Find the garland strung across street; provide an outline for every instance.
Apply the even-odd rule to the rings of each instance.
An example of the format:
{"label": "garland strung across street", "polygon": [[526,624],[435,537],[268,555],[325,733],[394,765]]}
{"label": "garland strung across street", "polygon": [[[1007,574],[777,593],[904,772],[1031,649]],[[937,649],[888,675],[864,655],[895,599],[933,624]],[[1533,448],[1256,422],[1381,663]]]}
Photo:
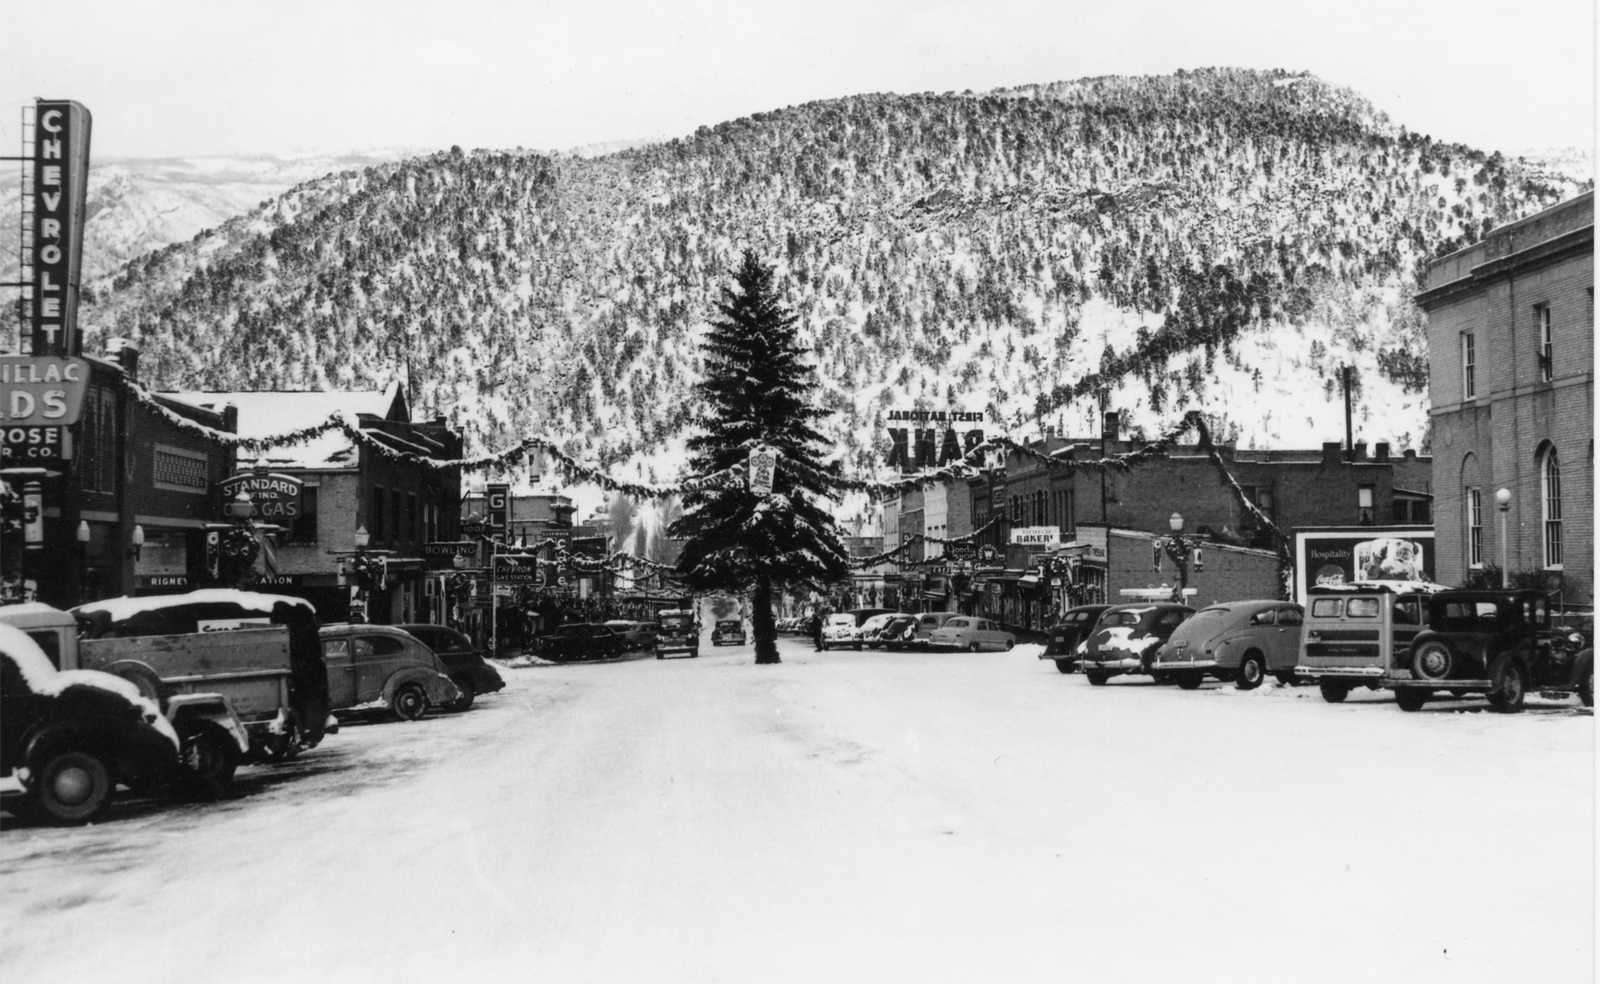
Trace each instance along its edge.
{"label": "garland strung across street", "polygon": [[1002,521],[1002,517],[996,516],[977,530],[960,536],[947,538],[921,533],[911,535],[905,543],[889,551],[868,557],[852,560],[850,566],[857,569],[863,569],[893,560],[918,542],[926,542],[947,545],[963,545],[973,543]]}

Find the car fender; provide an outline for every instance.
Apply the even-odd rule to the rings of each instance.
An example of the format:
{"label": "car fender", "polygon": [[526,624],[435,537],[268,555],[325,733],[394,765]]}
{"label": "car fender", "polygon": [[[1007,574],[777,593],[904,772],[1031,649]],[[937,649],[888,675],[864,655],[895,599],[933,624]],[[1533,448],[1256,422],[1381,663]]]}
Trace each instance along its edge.
{"label": "car fender", "polygon": [[242,754],[249,752],[250,742],[247,730],[226,696],[215,693],[176,694],[168,700],[165,714],[179,735],[191,734],[200,720],[214,723],[231,736]]}
{"label": "car fender", "polygon": [[459,690],[449,678],[438,672],[424,667],[408,667],[397,671],[386,680],[383,689],[383,701],[392,705],[395,693],[400,687],[409,683],[416,683],[422,686],[430,701],[439,704],[451,702],[459,698]]}
{"label": "car fender", "polygon": [[111,772],[113,779],[133,786],[155,782],[171,774],[178,766],[178,750],[165,735],[147,725],[141,733],[138,728],[119,736],[107,730],[60,718],[42,722],[24,737],[19,761],[27,770],[27,776],[16,775],[31,792],[30,778],[37,774],[45,758],[65,749],[78,749],[98,757]]}
{"label": "car fender", "polygon": [[1592,648],[1587,648],[1578,653],[1573,662],[1569,684],[1574,688],[1578,687],[1586,674],[1592,670],[1594,655]]}
{"label": "car fender", "polygon": [[164,709],[165,702],[163,696],[169,688],[163,686],[159,673],[148,664],[138,660],[126,659],[119,659],[105,666],[104,671],[129,681],[139,688],[140,695]]}

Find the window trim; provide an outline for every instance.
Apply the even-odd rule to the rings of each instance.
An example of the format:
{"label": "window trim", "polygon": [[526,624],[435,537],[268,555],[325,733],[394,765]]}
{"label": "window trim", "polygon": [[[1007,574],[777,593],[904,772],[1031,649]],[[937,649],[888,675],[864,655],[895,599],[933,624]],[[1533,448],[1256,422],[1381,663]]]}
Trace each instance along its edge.
{"label": "window trim", "polygon": [[1482,518],[1482,486],[1467,486],[1464,491],[1464,500],[1466,508],[1467,556],[1469,569],[1480,570],[1484,567],[1482,543],[1483,525]]}
{"label": "window trim", "polygon": [[1462,401],[1471,401],[1476,399],[1476,380],[1475,376],[1476,358],[1475,332],[1461,332],[1462,386]]}
{"label": "window trim", "polygon": [[[154,443],[151,454],[152,476],[152,487],[159,489],[203,496],[209,495],[210,489],[210,455],[161,443]],[[156,480],[156,456],[161,454],[190,459],[201,463],[204,481],[200,488]]]}
{"label": "window trim", "polygon": [[1547,302],[1535,306],[1539,332],[1538,362],[1540,367],[1540,381],[1548,383],[1553,381],[1553,346],[1551,308]]}
{"label": "window trim", "polygon": [[1558,452],[1554,445],[1548,445],[1541,458],[1540,465],[1541,487],[1541,524],[1544,570],[1563,570],[1563,551],[1560,465]]}

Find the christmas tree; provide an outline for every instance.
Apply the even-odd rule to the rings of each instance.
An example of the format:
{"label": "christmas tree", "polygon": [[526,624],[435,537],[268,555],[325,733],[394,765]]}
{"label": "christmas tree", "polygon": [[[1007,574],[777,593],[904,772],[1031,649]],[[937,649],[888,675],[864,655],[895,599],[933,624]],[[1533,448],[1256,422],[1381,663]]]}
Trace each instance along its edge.
{"label": "christmas tree", "polygon": [[757,663],[779,663],[772,603],[775,589],[806,587],[825,592],[827,584],[848,576],[848,557],[835,522],[823,503],[836,497],[837,463],[822,463],[823,439],[812,423],[830,412],[810,402],[816,385],[814,368],[802,361],[810,352],[798,342],[795,317],[775,295],[772,270],[747,249],[719,308],[722,318],[713,323],[704,343],[705,372],[695,391],[701,400],[698,434],[688,441],[693,472],[704,474],[746,464],[753,449],[766,448],[780,457],[770,495],[757,495],[746,484],[708,489],[685,495],[684,515],[670,526],[669,535],[686,540],[677,568],[691,591],[750,592],[752,630]]}

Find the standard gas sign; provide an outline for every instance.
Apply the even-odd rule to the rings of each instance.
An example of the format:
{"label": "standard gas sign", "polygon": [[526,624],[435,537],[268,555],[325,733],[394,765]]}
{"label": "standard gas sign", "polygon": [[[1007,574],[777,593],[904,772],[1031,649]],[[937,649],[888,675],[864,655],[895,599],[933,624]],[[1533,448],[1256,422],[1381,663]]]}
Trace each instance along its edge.
{"label": "standard gas sign", "polygon": [[277,473],[235,475],[219,483],[223,503],[236,499],[241,490],[249,494],[252,504],[252,517],[267,520],[293,520],[300,516],[304,481],[294,476]]}

